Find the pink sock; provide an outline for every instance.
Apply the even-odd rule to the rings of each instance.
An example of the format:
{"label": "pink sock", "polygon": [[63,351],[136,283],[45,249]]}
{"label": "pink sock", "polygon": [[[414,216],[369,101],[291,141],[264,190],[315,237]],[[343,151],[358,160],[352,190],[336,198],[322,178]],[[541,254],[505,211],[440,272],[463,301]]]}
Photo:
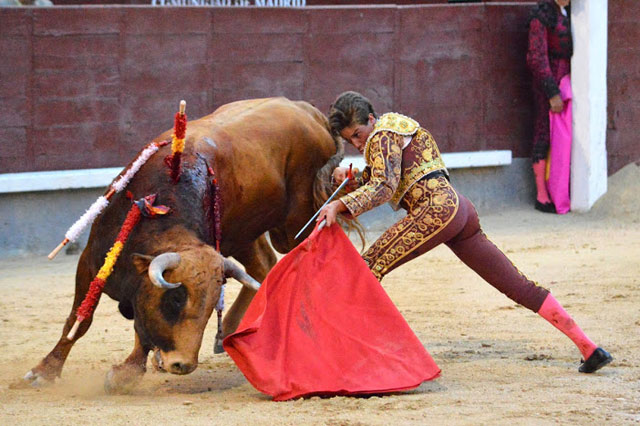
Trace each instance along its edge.
{"label": "pink sock", "polygon": [[555,298],[550,294],[548,294],[538,312],[538,314],[562,332],[573,341],[580,351],[584,359],[587,360],[595,350],[597,346],[594,342],[590,340]]}
{"label": "pink sock", "polygon": [[544,204],[551,202],[547,189],[545,176],[546,172],[546,160],[540,160],[533,164],[533,169],[534,173],[537,192],[537,200]]}

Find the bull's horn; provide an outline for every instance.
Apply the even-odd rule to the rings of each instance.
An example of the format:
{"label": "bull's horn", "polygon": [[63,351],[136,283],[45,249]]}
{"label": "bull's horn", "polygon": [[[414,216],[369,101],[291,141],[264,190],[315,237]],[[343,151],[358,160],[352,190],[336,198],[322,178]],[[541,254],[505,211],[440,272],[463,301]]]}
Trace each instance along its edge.
{"label": "bull's horn", "polygon": [[227,259],[224,259],[224,271],[225,277],[230,277],[235,279],[243,284],[244,286],[256,291],[258,290],[261,284],[249,275],[241,268],[234,263]]}
{"label": "bull's horn", "polygon": [[164,253],[154,258],[149,265],[148,275],[153,284],[158,287],[164,289],[173,289],[181,286],[181,283],[171,283],[166,281],[163,276],[163,272],[168,269],[173,269],[177,268],[181,261],[181,258],[179,254],[174,252],[167,252],[169,253]]}

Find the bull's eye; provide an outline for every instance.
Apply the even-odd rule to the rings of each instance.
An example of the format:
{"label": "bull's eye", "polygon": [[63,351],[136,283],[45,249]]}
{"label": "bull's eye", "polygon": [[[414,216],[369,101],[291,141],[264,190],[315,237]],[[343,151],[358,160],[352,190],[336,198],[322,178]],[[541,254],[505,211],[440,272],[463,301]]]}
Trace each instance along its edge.
{"label": "bull's eye", "polygon": [[174,289],[166,290],[161,298],[160,307],[161,312],[164,318],[168,323],[173,324],[177,323],[180,317],[180,315],[187,301],[187,289],[183,286]]}

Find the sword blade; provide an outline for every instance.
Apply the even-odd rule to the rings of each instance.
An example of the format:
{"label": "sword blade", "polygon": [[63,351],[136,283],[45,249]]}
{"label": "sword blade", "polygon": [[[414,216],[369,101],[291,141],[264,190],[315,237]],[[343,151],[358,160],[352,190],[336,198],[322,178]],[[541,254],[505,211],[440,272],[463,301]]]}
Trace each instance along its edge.
{"label": "sword blade", "polygon": [[316,212],[311,218],[302,228],[296,235],[294,238],[294,240],[298,238],[302,233],[313,221],[318,215],[323,208],[330,202],[333,200],[333,199],[343,187],[347,184],[350,179],[347,177],[333,193],[327,200]]}

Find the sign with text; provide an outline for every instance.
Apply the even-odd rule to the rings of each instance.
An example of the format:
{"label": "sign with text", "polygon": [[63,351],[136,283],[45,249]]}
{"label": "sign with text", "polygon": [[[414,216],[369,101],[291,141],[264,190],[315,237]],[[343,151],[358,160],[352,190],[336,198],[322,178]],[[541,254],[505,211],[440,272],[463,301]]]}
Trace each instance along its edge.
{"label": "sign with text", "polygon": [[245,7],[255,6],[256,7],[302,7],[306,6],[306,0],[151,0],[151,5],[156,6],[205,6],[228,7],[238,6]]}

